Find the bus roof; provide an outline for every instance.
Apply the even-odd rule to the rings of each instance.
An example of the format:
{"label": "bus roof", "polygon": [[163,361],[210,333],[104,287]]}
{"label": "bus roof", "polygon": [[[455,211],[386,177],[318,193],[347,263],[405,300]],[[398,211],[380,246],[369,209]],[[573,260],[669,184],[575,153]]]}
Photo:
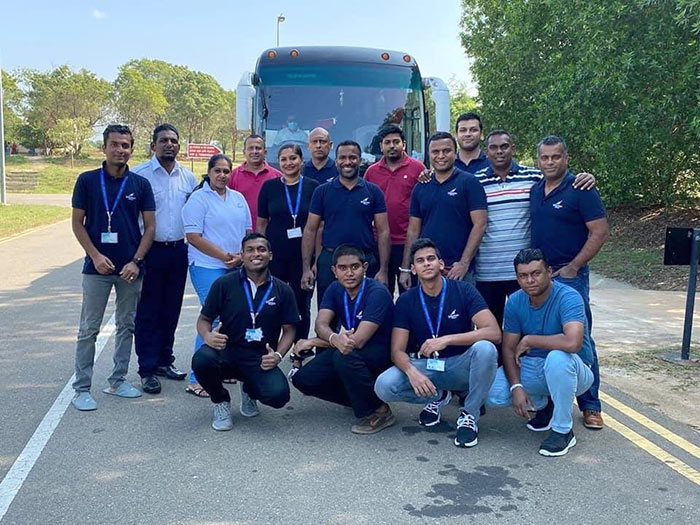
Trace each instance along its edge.
{"label": "bus roof", "polygon": [[[300,46],[298,47],[282,47],[266,49],[259,57],[257,67],[276,64],[321,63],[358,63],[387,64],[397,66],[414,67],[418,64],[412,56],[405,53],[393,50],[343,46]],[[293,51],[297,52],[295,57]]]}

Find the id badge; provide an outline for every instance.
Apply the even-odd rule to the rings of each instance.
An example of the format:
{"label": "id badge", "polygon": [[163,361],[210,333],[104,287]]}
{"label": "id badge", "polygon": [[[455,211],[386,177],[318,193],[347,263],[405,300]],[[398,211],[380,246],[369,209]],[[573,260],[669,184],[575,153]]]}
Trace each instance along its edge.
{"label": "id badge", "polygon": [[102,232],[101,235],[101,242],[104,244],[117,244],[118,242],[118,233],[116,232]]}
{"label": "id badge", "polygon": [[263,333],[261,328],[246,328],[245,340],[248,342],[258,342],[262,341],[263,337]]}
{"label": "id badge", "polygon": [[432,358],[427,359],[427,369],[440,372],[444,372],[445,368],[445,361],[440,359]]}
{"label": "id badge", "polygon": [[287,235],[288,239],[301,238],[302,236],[302,228],[300,227],[295,227],[297,228],[287,229]]}

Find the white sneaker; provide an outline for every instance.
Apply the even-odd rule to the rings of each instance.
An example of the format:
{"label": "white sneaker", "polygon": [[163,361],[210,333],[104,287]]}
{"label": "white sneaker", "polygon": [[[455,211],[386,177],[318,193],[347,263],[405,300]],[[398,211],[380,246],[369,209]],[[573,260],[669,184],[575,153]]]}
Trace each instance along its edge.
{"label": "white sneaker", "polygon": [[239,382],[240,388],[240,412],[242,416],[247,417],[253,417],[258,416],[260,412],[256,401],[254,400],[244,391],[242,382]]}

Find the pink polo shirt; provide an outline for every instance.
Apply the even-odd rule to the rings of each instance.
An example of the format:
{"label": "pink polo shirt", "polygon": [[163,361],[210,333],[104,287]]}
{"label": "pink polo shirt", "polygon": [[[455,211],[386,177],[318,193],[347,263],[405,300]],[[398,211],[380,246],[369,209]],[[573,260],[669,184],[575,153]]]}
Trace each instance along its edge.
{"label": "pink polo shirt", "polygon": [[256,174],[247,169],[247,164],[244,162],[232,171],[228,187],[241,193],[245,199],[251,212],[253,229],[255,231],[256,225],[258,202],[258,196],[261,188],[265,181],[281,176],[283,174],[265,162],[262,170]]}
{"label": "pink polo shirt", "polygon": [[391,240],[392,245],[405,244],[409,219],[409,212],[412,189],[418,181],[418,177],[425,168],[422,162],[412,158],[405,153],[401,163],[395,171],[391,171],[387,166],[384,158],[370,166],[365,173],[365,180],[378,185],[384,194],[386,202]]}

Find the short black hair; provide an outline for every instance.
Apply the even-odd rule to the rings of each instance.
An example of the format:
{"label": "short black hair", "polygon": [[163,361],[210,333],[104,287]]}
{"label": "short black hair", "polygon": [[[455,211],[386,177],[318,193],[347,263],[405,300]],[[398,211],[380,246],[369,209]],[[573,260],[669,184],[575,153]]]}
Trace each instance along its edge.
{"label": "short black hair", "polygon": [[261,233],[257,232],[252,232],[245,235],[241,242],[241,250],[242,252],[246,243],[258,239],[263,239],[267,245],[267,249],[271,251],[271,245],[269,241],[266,236]]}
{"label": "short black hair", "polygon": [[457,151],[457,146],[456,139],[448,132],[441,131],[435,133],[429,138],[428,143],[428,149],[433,141],[445,139],[450,139],[453,144],[455,151]]}
{"label": "short black hair", "polygon": [[458,116],[455,126],[455,133],[458,130],[460,122],[468,120],[477,120],[479,124],[479,129],[483,132],[483,124],[480,115],[474,112],[466,112],[468,113],[463,113]]}
{"label": "short black hair", "polygon": [[103,132],[103,144],[106,146],[108,138],[110,133],[115,133],[123,135],[129,135],[131,138],[131,145],[133,148],[134,140],[132,132],[129,127],[125,125],[115,124],[109,124]]}
{"label": "short black hair", "polygon": [[175,126],[168,123],[164,123],[159,125],[154,129],[152,137],[152,143],[155,144],[157,140],[159,133],[163,131],[170,131],[174,132],[179,140],[179,133]]}
{"label": "short black hair", "polygon": [[514,142],[512,137],[509,132],[508,132],[504,129],[497,128],[490,132],[487,136],[485,140],[486,144],[488,144],[490,138],[494,136],[504,135],[508,136],[509,140],[511,144]]}
{"label": "short black hair", "polygon": [[539,157],[541,146],[544,145],[548,145],[548,146],[560,144],[562,145],[564,153],[568,155],[568,148],[566,143],[563,138],[556,135],[549,135],[541,140],[537,145],[536,152]]}
{"label": "short black hair", "polygon": [[343,256],[357,256],[360,261],[363,265],[366,261],[365,253],[361,249],[354,245],[350,244],[342,244],[334,250],[332,258],[332,265],[335,266],[339,258]]}
{"label": "short black hair", "polygon": [[438,259],[441,259],[441,255],[439,250],[435,244],[431,239],[427,238],[417,238],[412,244],[410,248],[410,262],[413,263],[416,252],[422,249],[429,248],[433,248],[435,251]]}
{"label": "short black hair", "polygon": [[549,264],[544,253],[541,249],[529,248],[524,249],[520,250],[514,259],[513,263],[516,273],[518,265],[523,264],[528,264],[534,261],[543,261],[545,268],[549,268]]}
{"label": "short black hair", "polygon": [[279,160],[282,151],[288,149],[292,149],[294,153],[303,159],[303,153],[301,148],[299,144],[291,142],[283,143],[279,148],[277,154]]}
{"label": "short black hair", "polygon": [[405,142],[405,136],[402,130],[398,125],[394,124],[389,125],[385,126],[380,129],[377,134],[381,142],[386,136],[392,134],[398,134],[401,140]]}
{"label": "short black hair", "polygon": [[335,148],[336,156],[337,158],[337,153],[340,147],[343,146],[354,146],[357,150],[359,155],[361,156],[362,152],[362,148],[361,148],[360,144],[355,141],[351,140],[344,140],[336,145],[336,150]]}
{"label": "short black hair", "polygon": [[243,146],[244,151],[247,144],[247,142],[251,139],[258,139],[262,140],[264,145],[265,145],[265,141],[264,137],[258,134],[251,134],[244,139]]}

